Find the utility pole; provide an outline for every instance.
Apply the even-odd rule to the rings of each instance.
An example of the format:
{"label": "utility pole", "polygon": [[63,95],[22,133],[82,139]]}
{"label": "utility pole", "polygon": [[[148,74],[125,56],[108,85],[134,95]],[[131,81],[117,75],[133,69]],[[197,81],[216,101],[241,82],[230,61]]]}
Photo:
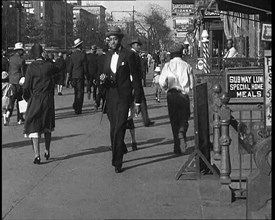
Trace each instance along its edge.
{"label": "utility pole", "polygon": [[64,28],[65,34],[64,32],[65,36],[65,45],[64,46],[66,51],[67,49],[67,0],[65,0],[65,23]]}
{"label": "utility pole", "polygon": [[17,14],[17,42],[20,42],[21,40],[21,15],[22,9],[21,0],[16,0],[16,8],[18,9]]}
{"label": "utility pole", "polygon": [[133,23],[132,34],[132,38],[136,37],[135,36],[135,23],[134,12],[135,14],[134,5],[133,7]]}

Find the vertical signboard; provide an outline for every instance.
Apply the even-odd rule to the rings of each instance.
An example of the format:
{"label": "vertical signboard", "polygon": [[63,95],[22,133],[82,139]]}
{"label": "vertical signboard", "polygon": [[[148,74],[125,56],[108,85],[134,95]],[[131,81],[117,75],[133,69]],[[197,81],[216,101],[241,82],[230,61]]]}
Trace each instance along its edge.
{"label": "vertical signboard", "polygon": [[265,107],[265,124],[267,129],[271,129],[272,121],[272,61],[271,50],[265,50],[264,53],[264,69],[265,87],[264,103]]}

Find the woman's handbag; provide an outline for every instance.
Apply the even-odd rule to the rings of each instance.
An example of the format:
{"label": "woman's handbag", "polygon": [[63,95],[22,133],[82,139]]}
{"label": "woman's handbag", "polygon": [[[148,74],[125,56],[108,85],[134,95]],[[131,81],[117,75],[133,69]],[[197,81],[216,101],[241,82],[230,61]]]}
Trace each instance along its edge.
{"label": "woman's handbag", "polygon": [[27,104],[28,104],[24,99],[18,102],[19,108],[19,112],[21,113],[25,113],[27,108]]}

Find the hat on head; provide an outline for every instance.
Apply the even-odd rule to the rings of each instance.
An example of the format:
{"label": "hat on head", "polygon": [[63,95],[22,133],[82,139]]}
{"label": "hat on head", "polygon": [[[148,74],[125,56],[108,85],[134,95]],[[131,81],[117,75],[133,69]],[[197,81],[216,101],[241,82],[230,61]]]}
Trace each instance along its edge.
{"label": "hat on head", "polygon": [[81,38],[77,38],[74,42],[74,44],[73,48],[75,48],[82,44],[84,42],[79,39]]}
{"label": "hat on head", "polygon": [[26,49],[23,47],[23,43],[19,42],[15,44],[14,50],[21,50],[19,49],[24,50]]}
{"label": "hat on head", "polygon": [[179,44],[175,44],[171,47],[170,48],[170,53],[182,53],[184,47],[182,46],[184,45]]}
{"label": "hat on head", "polygon": [[157,66],[154,71],[156,72],[160,72],[161,70],[159,66]]}
{"label": "hat on head", "polygon": [[42,46],[38,43],[36,43],[32,46],[31,51],[31,52],[35,59],[41,57],[42,57],[43,50]]}
{"label": "hat on head", "polygon": [[112,26],[114,27],[110,27],[109,31],[106,33],[106,37],[112,36],[116,36],[123,37],[124,35],[121,30],[118,26]]}
{"label": "hat on head", "polygon": [[91,48],[93,50],[97,50],[97,46],[96,45],[92,45]]}
{"label": "hat on head", "polygon": [[7,79],[9,75],[8,76],[8,72],[4,71],[2,71],[2,80]]}
{"label": "hat on head", "polygon": [[138,43],[139,45],[143,45],[142,44],[139,38],[136,38],[132,39],[132,40],[130,44],[131,45],[135,43]]}

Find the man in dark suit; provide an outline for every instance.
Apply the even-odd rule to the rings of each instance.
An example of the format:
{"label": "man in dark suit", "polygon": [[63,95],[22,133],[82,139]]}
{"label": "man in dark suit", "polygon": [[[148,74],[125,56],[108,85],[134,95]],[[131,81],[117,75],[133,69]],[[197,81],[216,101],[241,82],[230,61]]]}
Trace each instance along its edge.
{"label": "man in dark suit", "polygon": [[83,103],[84,97],[84,83],[85,75],[87,78],[87,60],[86,53],[82,50],[82,46],[83,40],[82,42],[79,38],[74,41],[74,48],[76,48],[74,52],[72,53],[71,57],[71,61],[69,65],[69,72],[72,86],[74,87],[74,100],[73,107],[75,111],[75,114],[81,114],[82,112]]}
{"label": "man in dark suit", "polygon": [[101,81],[100,83],[100,76],[103,72],[105,59],[106,57],[106,53],[108,50],[108,48],[107,47],[102,49],[102,53],[99,53],[98,57],[97,58],[97,62],[98,66],[97,71],[97,75],[96,79],[98,83],[98,93],[96,97],[96,106],[99,107],[101,102],[102,101],[101,107],[102,105],[102,111],[106,110],[104,108],[105,102],[106,90],[102,83]]}
{"label": "man in dark suit", "polygon": [[2,71],[4,71],[8,72],[9,65],[9,61],[6,55],[6,50],[5,52],[2,48]]}
{"label": "man in dark suit", "polygon": [[143,86],[146,87],[146,76],[148,72],[148,59],[144,53],[142,53],[141,56],[141,66],[142,74]]}
{"label": "man in dark suit", "polygon": [[[87,82],[88,82],[87,87],[87,95],[88,99],[90,99],[91,93],[91,89],[93,86],[93,98],[94,102],[96,101],[97,91],[97,80],[96,80],[98,64],[97,66],[97,57],[98,57],[97,53],[97,49],[96,45],[92,45],[91,48],[91,54],[90,52],[87,56],[88,73],[88,77]],[[97,105],[96,108],[98,107]]]}
{"label": "man in dark suit", "polygon": [[9,80],[12,85],[13,83],[13,86],[15,90],[13,95],[11,98],[10,106],[11,110],[7,112],[7,115],[8,121],[12,115],[15,103],[16,101],[17,115],[17,123],[20,124],[24,123],[23,113],[19,113],[19,106],[18,102],[22,100],[22,92],[23,94],[22,83],[23,85],[27,66],[23,57],[25,50],[23,46],[23,43],[19,42],[15,44],[15,49],[14,47],[15,54],[9,58],[9,72],[8,70],[9,75]]}
{"label": "man in dark suit", "polygon": [[[142,78],[142,69],[141,58],[139,55],[140,49],[142,44],[138,38],[137,39],[133,39],[130,44],[132,52],[134,55],[138,73],[141,81]],[[144,126],[147,127],[148,127],[154,124],[154,122],[149,119],[148,110],[147,104],[144,91],[142,87],[142,94],[141,109],[141,113],[143,120]]]}
{"label": "man in dark suit", "polygon": [[[106,34],[109,39],[109,45],[111,50],[106,53],[104,68],[104,74],[101,74],[100,79],[106,87],[106,95],[107,115],[110,122],[110,132],[112,152],[112,164],[115,168],[115,173],[120,173],[122,169],[123,154],[127,153],[127,149],[124,140],[126,129],[129,108],[132,102],[135,101],[135,105],[136,114],[139,114],[142,94],[142,87],[140,77],[138,74],[134,54],[129,50],[120,45],[124,35],[120,28],[115,26],[110,29]],[[133,89],[134,91],[134,98],[133,95]]]}

